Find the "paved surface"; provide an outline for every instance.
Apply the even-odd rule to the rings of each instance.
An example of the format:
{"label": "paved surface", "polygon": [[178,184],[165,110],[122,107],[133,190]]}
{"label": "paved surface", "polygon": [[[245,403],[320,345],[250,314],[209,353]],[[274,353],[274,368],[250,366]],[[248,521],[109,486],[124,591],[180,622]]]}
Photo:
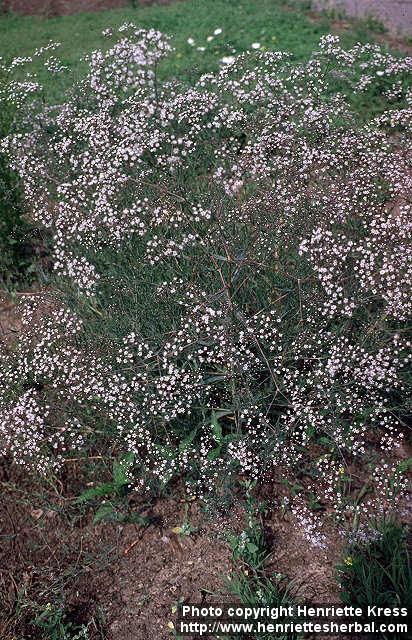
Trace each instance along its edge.
{"label": "paved surface", "polygon": [[412,35],[412,0],[315,0],[314,4],[316,8],[336,8],[344,10],[347,14],[352,16],[361,17],[369,14],[375,16],[381,20],[389,30],[395,33],[402,33],[406,35]]}

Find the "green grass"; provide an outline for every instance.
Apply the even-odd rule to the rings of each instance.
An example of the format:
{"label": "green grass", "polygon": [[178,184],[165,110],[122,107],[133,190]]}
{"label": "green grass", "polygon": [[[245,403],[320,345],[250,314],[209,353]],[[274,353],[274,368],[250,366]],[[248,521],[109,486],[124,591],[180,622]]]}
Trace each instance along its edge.
{"label": "green grass", "polygon": [[[310,21],[303,8],[295,5],[293,10],[286,0],[200,0],[187,0],[164,6],[156,6],[87,13],[49,19],[31,16],[0,15],[0,55],[7,59],[12,57],[29,55],[35,48],[43,45],[50,40],[61,42],[60,55],[63,61],[77,76],[84,68],[79,59],[81,55],[101,46],[104,41],[100,32],[108,26],[117,27],[126,21],[132,21],[142,28],[156,28],[172,36],[176,51],[163,65],[162,74],[169,77],[178,76],[182,79],[189,80],[198,75],[218,68],[220,58],[231,53],[234,48],[238,53],[249,49],[253,42],[260,42],[263,48],[290,51],[299,59],[303,59],[317,46],[320,36],[331,29],[327,17],[317,22]],[[344,35],[345,45],[366,37],[366,32],[354,32]],[[53,96],[58,97],[64,89],[64,79],[53,83],[51,88]],[[209,43],[205,40],[217,28],[222,28],[222,33]],[[37,70],[41,79],[46,79],[47,75],[38,61]],[[191,46],[186,42],[190,36],[195,40],[195,46]],[[206,46],[205,52],[196,51],[197,46]]]}
{"label": "green grass", "polygon": [[[407,540],[407,530],[391,519],[379,522],[375,529],[370,530],[376,534],[369,542],[355,542],[346,549],[346,556],[338,567],[338,578],[341,588],[341,598],[344,603],[365,608],[369,605],[403,607],[410,609],[412,605],[412,569],[409,558]],[[393,640],[398,636],[390,635]]]}
{"label": "green grass", "polygon": [[[232,562],[234,569],[227,583],[227,591],[237,601],[244,606],[277,607],[287,607],[296,603],[294,583],[288,577],[281,574],[267,574],[265,565],[270,555],[264,533],[261,515],[265,510],[265,505],[256,501],[252,494],[255,483],[244,483],[243,488],[245,492],[245,518],[247,522],[246,528],[239,534],[234,534],[229,538],[232,554]],[[258,635],[260,640],[299,640],[300,635],[283,633],[273,636],[273,634]],[[240,640],[245,636],[231,636],[226,640]],[[257,639],[257,635],[252,637]]]}

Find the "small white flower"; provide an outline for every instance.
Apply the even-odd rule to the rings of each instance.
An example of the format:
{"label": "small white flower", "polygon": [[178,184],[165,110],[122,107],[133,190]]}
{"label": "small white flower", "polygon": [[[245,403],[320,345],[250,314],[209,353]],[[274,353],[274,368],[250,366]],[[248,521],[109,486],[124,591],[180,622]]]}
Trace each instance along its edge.
{"label": "small white flower", "polygon": [[187,43],[191,46],[193,46],[195,42],[193,38],[189,37],[187,40]]}
{"label": "small white flower", "polygon": [[204,46],[201,46],[197,47],[197,50],[201,52],[204,52],[205,51],[205,47]]}
{"label": "small white flower", "polygon": [[222,29],[220,28],[218,28],[214,30],[214,35],[216,36],[221,34],[222,33]]}
{"label": "small white flower", "polygon": [[256,49],[256,50],[260,48],[260,46],[261,46],[259,42],[254,42],[256,43],[252,43],[251,47],[254,49]]}
{"label": "small white flower", "polygon": [[207,42],[211,42],[214,38],[213,36],[208,36],[207,38]]}
{"label": "small white flower", "polygon": [[226,56],[222,58],[221,61],[222,64],[228,65],[233,63],[235,59],[234,56]]}

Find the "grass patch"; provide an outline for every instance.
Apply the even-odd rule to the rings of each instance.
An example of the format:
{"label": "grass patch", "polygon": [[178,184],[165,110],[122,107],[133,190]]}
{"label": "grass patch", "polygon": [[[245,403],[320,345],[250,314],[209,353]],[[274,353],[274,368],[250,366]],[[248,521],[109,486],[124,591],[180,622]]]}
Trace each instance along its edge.
{"label": "grass patch", "polygon": [[406,607],[410,610],[412,606],[412,573],[409,558],[405,529],[393,520],[382,520],[377,526],[357,533],[354,539],[347,549],[342,563],[338,568],[338,579],[342,589],[341,598],[344,603],[366,608],[368,604],[386,607]]}
{"label": "grass patch", "polygon": [[[48,19],[36,16],[24,17],[13,15],[0,15],[0,55],[6,58],[30,55],[34,48],[42,46],[51,40],[63,43],[59,53],[63,63],[70,68],[75,76],[82,74],[86,66],[80,60],[81,55],[103,45],[102,30],[108,27],[116,28],[123,23],[133,21],[141,28],[155,28],[172,36],[175,53],[164,61],[160,73],[165,77],[177,76],[181,79],[189,81],[203,73],[216,70],[222,57],[250,49],[252,43],[259,42],[263,49],[291,51],[298,59],[303,59],[317,46],[320,36],[330,31],[330,22],[326,17],[318,22],[310,21],[304,8],[297,6],[292,7],[280,0],[251,0],[235,3],[225,0],[188,0],[164,6],[143,7],[79,14]],[[367,39],[367,34],[365,30],[343,35],[343,45],[349,45],[358,39]],[[62,95],[68,81],[63,79],[49,86],[52,95],[57,99]],[[39,59],[33,67],[42,81],[51,82]],[[214,35],[216,28],[222,29],[222,34]],[[187,43],[188,38],[193,38],[194,46]],[[196,47],[205,47],[205,51],[199,51]],[[212,35],[214,40],[206,41]]]}

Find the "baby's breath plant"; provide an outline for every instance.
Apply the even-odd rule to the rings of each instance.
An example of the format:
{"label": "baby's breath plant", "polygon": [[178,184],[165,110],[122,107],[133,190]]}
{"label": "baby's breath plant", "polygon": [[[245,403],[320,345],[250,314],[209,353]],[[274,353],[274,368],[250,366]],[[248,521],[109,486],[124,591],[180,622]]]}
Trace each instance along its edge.
{"label": "baby's breath plant", "polygon": [[[286,477],[297,474],[308,457],[317,481],[311,497],[330,506],[342,521],[353,518],[353,503],[336,489],[350,464],[362,463],[372,447],[385,465],[402,438],[402,420],[408,411],[406,386],[411,355],[407,331],[411,308],[411,132],[412,94],[405,79],[412,66],[411,58],[396,58],[370,44],[343,50],[336,36],[325,36],[310,60],[297,64],[284,52],[253,52],[238,56],[218,73],[206,75],[189,88],[176,82],[158,82],[158,62],[172,50],[168,38],[155,30],[143,31],[128,23],[115,32],[105,31],[111,45],[88,56],[88,74],[73,86],[64,103],[50,107],[33,102],[20,130],[3,141],[2,148],[21,180],[33,220],[53,234],[56,294],[24,301],[24,325],[19,345],[2,357],[0,436],[4,453],[39,470],[58,465],[77,448],[88,449],[96,442],[134,455],[134,486],[143,492],[162,487],[178,476],[186,481],[188,493],[205,497],[240,475],[269,483],[280,470]],[[385,112],[362,124],[351,108],[351,97],[361,92],[381,98],[392,87]],[[370,505],[357,505],[358,512],[392,509],[402,490],[382,501],[378,481]],[[313,538],[303,495],[290,511]],[[51,71],[61,70],[54,58]]]}
{"label": "baby's breath plant", "polygon": [[[17,175],[10,168],[4,153],[0,153],[0,285],[3,290],[12,287],[16,280],[29,268],[29,262],[25,254],[24,237],[29,228],[22,218],[21,195]],[[9,75],[3,66],[0,57],[0,139],[11,133],[13,117],[13,106],[7,101],[8,93]]]}

